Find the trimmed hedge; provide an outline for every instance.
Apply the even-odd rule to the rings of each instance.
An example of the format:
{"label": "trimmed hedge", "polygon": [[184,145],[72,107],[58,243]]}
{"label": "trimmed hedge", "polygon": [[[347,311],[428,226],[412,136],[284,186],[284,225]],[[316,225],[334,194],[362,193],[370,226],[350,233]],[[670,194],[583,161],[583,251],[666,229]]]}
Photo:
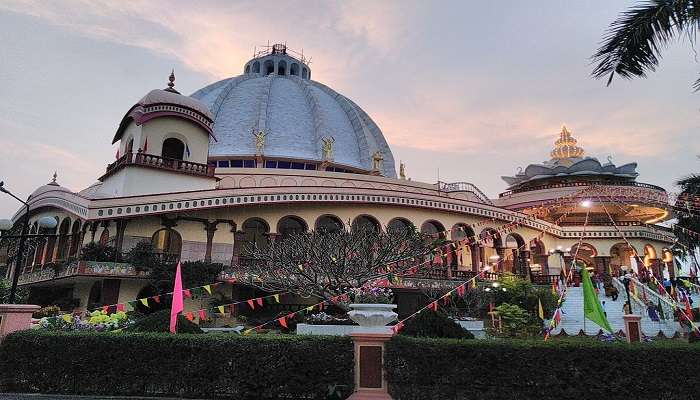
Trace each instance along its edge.
{"label": "trimmed hedge", "polygon": [[700,346],[685,343],[663,342],[630,345],[625,343],[605,343],[579,338],[567,340],[554,339],[547,342],[506,340],[488,341],[468,341],[449,339],[418,339],[398,336],[388,342],[385,360],[390,393],[395,400],[426,399],[503,399],[507,398],[528,399],[599,399],[614,398],[637,399],[696,399],[697,385],[697,366],[700,359]]}
{"label": "trimmed hedge", "polygon": [[310,336],[261,336],[165,334],[101,333],[75,333],[24,331],[9,335],[0,346],[0,391],[98,395],[177,396],[196,398],[225,398],[248,399],[299,398],[311,399],[342,398],[336,395],[329,395],[334,389],[341,390],[345,396],[352,391],[353,373],[353,348],[350,338]]}

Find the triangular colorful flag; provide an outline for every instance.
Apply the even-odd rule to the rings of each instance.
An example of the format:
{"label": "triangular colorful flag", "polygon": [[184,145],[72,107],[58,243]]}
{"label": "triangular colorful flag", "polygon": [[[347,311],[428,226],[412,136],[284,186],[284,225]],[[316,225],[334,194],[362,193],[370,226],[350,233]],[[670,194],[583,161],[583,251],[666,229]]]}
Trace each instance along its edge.
{"label": "triangular colorful flag", "polygon": [[206,291],[210,296],[212,293],[211,285],[207,285],[203,286],[203,287],[205,291],[206,289]]}
{"label": "triangular colorful flag", "polygon": [[258,305],[262,307],[263,305],[263,299],[261,298],[257,298],[256,300]]}
{"label": "triangular colorful flag", "polygon": [[193,321],[194,319],[194,314],[191,312],[187,312],[185,315],[186,319],[190,320],[188,321]]}
{"label": "triangular colorful flag", "polygon": [[284,317],[278,318],[279,325],[280,324],[282,327],[287,328],[288,328],[286,320],[286,317],[282,316]]}
{"label": "triangular colorful flag", "polygon": [[274,294],[273,297],[277,303],[280,303],[280,295],[278,294]]}
{"label": "triangular colorful flag", "polygon": [[198,311],[199,320],[202,321],[203,321],[207,319],[207,315],[205,310],[201,309],[199,310]]}
{"label": "triangular colorful flag", "polygon": [[433,311],[437,311],[438,307],[438,302],[436,301],[434,301],[428,305],[427,308],[431,309]]}
{"label": "triangular colorful flag", "polygon": [[149,307],[148,300],[148,298],[142,298],[140,299],[139,299],[142,304],[147,307]]}
{"label": "triangular colorful flag", "polygon": [[538,315],[541,320],[544,320],[544,312],[541,300],[538,296]]}
{"label": "triangular colorful flag", "polygon": [[253,300],[251,299],[249,299],[246,301],[249,306],[251,309],[255,309],[255,304]]}
{"label": "triangular colorful flag", "polygon": [[182,290],[183,294],[186,298],[191,298],[192,296],[191,290],[189,289],[186,289]]}
{"label": "triangular colorful flag", "polygon": [[393,330],[394,334],[398,334],[400,330],[404,327],[404,323],[401,321],[400,320],[397,324],[392,327],[392,332]]}
{"label": "triangular colorful flag", "polygon": [[220,314],[225,314],[225,310],[224,306],[217,306],[217,308]]}
{"label": "triangular colorful flag", "polygon": [[155,302],[159,304],[160,302],[160,296],[153,296],[152,298]]}

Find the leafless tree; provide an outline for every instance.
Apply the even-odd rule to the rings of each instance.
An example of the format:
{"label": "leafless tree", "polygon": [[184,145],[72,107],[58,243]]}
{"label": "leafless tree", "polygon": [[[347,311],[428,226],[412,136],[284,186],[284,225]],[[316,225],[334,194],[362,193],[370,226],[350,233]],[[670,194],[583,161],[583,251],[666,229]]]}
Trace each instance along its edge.
{"label": "leafless tree", "polygon": [[249,249],[250,259],[238,266],[236,272],[255,277],[249,281],[262,289],[270,291],[287,291],[304,296],[315,296],[325,300],[343,293],[349,288],[356,288],[391,274],[400,274],[405,272],[430,253],[433,247],[432,239],[412,228],[408,229],[389,229],[379,232],[373,229],[340,230],[335,232],[319,231],[292,234],[286,237],[280,237],[265,248],[255,247]]}

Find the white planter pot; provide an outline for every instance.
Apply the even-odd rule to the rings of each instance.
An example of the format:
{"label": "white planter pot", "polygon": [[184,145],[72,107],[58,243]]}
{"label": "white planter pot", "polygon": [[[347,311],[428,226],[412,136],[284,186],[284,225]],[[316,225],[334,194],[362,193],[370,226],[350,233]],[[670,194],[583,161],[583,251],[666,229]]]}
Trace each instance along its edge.
{"label": "white planter pot", "polygon": [[354,303],[349,306],[353,309],[348,312],[348,316],[356,323],[363,327],[382,327],[397,319],[398,314],[393,311],[398,306],[394,304],[364,304]]}

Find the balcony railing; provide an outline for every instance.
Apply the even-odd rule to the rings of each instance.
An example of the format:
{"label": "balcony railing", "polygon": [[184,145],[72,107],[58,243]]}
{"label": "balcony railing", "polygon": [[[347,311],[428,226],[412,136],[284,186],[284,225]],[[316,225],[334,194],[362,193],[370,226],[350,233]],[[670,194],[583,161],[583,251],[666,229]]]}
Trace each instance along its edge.
{"label": "balcony railing", "polygon": [[46,266],[37,271],[20,275],[19,280],[19,284],[26,284],[74,276],[90,276],[113,277],[147,277],[146,273],[127,263],[87,261],[76,261],[66,266],[62,266],[57,268]]}
{"label": "balcony railing", "polygon": [[175,171],[182,173],[199,176],[214,177],[215,167],[203,164],[183,160],[173,159],[139,152],[137,153],[128,153],[118,159],[113,163],[108,165],[105,173],[99,180],[103,180],[128,165],[136,165],[166,170]]}
{"label": "balcony railing", "polygon": [[529,186],[521,188],[509,190],[499,194],[499,198],[506,197],[516,193],[528,192],[530,191],[550,189],[573,187],[600,186],[619,186],[634,187],[642,189],[649,189],[666,193],[662,187],[644,183],[632,182],[618,182],[596,181],[579,181],[577,182],[570,182],[556,183],[534,186]]}

